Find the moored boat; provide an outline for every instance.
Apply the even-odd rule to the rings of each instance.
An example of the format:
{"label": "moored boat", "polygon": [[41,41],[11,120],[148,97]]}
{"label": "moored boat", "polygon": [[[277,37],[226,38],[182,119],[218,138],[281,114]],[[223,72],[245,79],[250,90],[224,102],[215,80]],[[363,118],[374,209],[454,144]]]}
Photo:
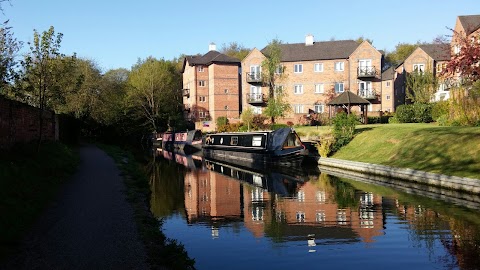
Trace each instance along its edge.
{"label": "moored boat", "polygon": [[200,130],[190,130],[192,131],[172,132],[167,132],[163,133],[162,138],[162,148],[169,151],[178,150],[178,149],[183,151],[186,153],[192,153],[200,151],[202,146],[202,134]]}
{"label": "moored boat", "polygon": [[233,163],[240,162],[244,164],[275,164],[286,165],[299,164],[303,161],[304,157],[307,153],[305,147],[298,136],[292,128],[283,128],[273,131],[239,132],[231,132],[211,134],[205,136],[202,146],[204,157],[207,158],[221,160],[229,160]]}

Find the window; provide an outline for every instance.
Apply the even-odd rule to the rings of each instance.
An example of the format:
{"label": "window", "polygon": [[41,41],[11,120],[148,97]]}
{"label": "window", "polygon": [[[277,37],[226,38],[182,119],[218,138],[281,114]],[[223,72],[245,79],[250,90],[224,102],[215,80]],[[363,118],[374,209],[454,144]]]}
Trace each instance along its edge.
{"label": "window", "polygon": [[275,70],[275,74],[282,74],[284,70],[284,67],[282,65],[278,65]]}
{"label": "window", "polygon": [[320,210],[316,212],[316,222],[325,222],[326,218],[325,212],[324,210]]}
{"label": "window", "polygon": [[299,104],[295,104],[297,105],[294,105],[294,112],[298,114],[299,113],[303,113],[303,105]]}
{"label": "window", "polygon": [[314,111],[317,113],[323,113],[324,111],[324,104],[314,104]]}
{"label": "window", "polygon": [[303,71],[303,64],[295,64],[294,67],[294,73],[302,73]]}
{"label": "window", "polygon": [[461,46],[457,44],[457,45],[454,46],[453,51],[454,49],[454,54],[459,54],[461,50]]}
{"label": "window", "polygon": [[206,96],[199,96],[199,102],[206,102]]}
{"label": "window", "polygon": [[299,212],[301,211],[297,212],[296,213],[297,222],[305,222],[305,212]]}
{"label": "window", "polygon": [[386,95],[386,100],[390,100],[391,98],[391,96],[390,95]]}
{"label": "window", "polygon": [[437,72],[441,72],[442,70],[446,68],[446,63],[440,63],[438,64],[437,65]]}
{"label": "window", "polygon": [[198,81],[200,87],[205,87],[206,83],[205,80],[202,80]]}
{"label": "window", "polygon": [[343,93],[344,91],[344,83],[342,82],[338,82],[336,83],[335,84],[335,93]]}
{"label": "window", "polygon": [[303,191],[298,191],[297,196],[297,200],[300,202],[304,202],[305,200],[305,192]]}
{"label": "window", "polygon": [[425,65],[423,64],[413,64],[413,70],[414,72],[418,72],[423,73],[425,70]]}
{"label": "window", "polygon": [[224,108],[226,110],[230,109],[229,108],[228,105],[225,105]]}
{"label": "window", "polygon": [[198,114],[199,118],[205,118],[206,114],[204,111],[199,111]]}
{"label": "window", "polygon": [[326,192],[324,191],[317,191],[316,194],[316,201],[320,203],[325,203],[326,201]]}
{"label": "window", "polygon": [[198,72],[204,72],[204,66],[198,66]]}
{"label": "window", "polygon": [[262,108],[260,107],[254,106],[252,107],[253,109],[253,113],[256,114],[262,114]]}
{"label": "window", "polygon": [[303,85],[298,84],[300,85],[295,85],[294,88],[294,94],[303,94]]}
{"label": "window", "polygon": [[224,89],[224,93],[227,94],[229,93],[229,90],[228,89]]}
{"label": "window", "polygon": [[390,81],[387,81],[386,84],[387,87],[391,86],[390,85]]}
{"label": "window", "polygon": [[314,72],[323,72],[323,63],[315,63],[314,66]]}
{"label": "window", "polygon": [[323,94],[324,92],[324,84],[320,83],[319,84],[315,84],[315,93],[319,94],[317,93]]}
{"label": "window", "polygon": [[344,62],[335,62],[334,67],[335,71],[344,71]]}

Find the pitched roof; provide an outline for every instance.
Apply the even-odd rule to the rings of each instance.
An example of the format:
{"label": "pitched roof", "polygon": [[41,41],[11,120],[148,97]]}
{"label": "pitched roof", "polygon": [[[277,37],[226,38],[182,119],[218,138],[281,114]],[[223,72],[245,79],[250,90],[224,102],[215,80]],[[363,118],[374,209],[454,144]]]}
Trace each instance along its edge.
{"label": "pitched roof", "polygon": [[234,64],[240,66],[242,62],[238,59],[233,57],[228,56],[217,51],[209,51],[209,52],[203,55],[204,56],[195,55],[185,56],[181,73],[183,73],[187,62],[188,60],[189,66],[204,65],[208,66],[214,63],[219,63]]}
{"label": "pitched roof", "polygon": [[328,105],[345,105],[343,104],[352,105],[363,105],[370,104],[370,102],[363,98],[347,90],[338,96],[328,103]]}
{"label": "pitched roof", "polygon": [[450,45],[448,44],[425,44],[418,46],[436,61],[447,61],[451,59],[451,54]]}
{"label": "pitched roof", "polygon": [[[342,40],[338,41],[332,41],[316,42],[312,45],[306,47],[305,43],[285,44],[280,44],[280,49],[282,53],[282,62],[306,61],[313,60],[346,59],[352,54],[359,45],[358,43],[353,40]],[[266,54],[267,46],[261,50],[262,53]]]}
{"label": "pitched roof", "polygon": [[480,15],[467,15],[465,16],[458,16],[459,19],[465,31],[467,36],[469,35],[475,31],[480,28]]}
{"label": "pitched roof", "polygon": [[390,80],[393,80],[394,78],[395,68],[396,67],[392,66],[390,67],[384,71],[382,73],[382,77],[381,75],[382,81]]}

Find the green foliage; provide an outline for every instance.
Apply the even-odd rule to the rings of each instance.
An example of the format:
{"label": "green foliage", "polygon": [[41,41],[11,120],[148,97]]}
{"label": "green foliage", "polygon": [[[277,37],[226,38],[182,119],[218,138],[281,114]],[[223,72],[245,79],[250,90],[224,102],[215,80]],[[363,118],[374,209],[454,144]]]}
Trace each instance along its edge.
{"label": "green foliage", "polygon": [[434,102],[432,109],[432,119],[436,121],[438,121],[438,119],[442,117],[447,117],[448,119],[449,109],[449,101],[439,101],[435,103]]}
{"label": "green foliage", "polygon": [[392,66],[395,66],[401,63],[418,47],[419,43],[417,41],[417,44],[399,43],[396,46],[394,51],[389,53],[387,53],[386,58],[387,63]]}
{"label": "green foliage", "polygon": [[353,139],[355,131],[355,126],[358,120],[354,114],[348,114],[341,112],[334,117],[332,121],[333,125],[332,129],[333,135],[335,142],[333,149],[337,151],[342,147],[346,145]]}
{"label": "green foliage", "polygon": [[158,60],[152,57],[141,60],[133,67],[128,80],[129,84],[127,95],[128,104],[132,115],[140,119],[144,119],[146,124],[150,125],[150,131],[165,130],[170,123],[174,123],[181,122],[183,118],[182,111],[182,101],[181,94],[178,90],[181,86],[181,75],[173,62],[164,60]]}
{"label": "green foliage", "polygon": [[264,115],[262,115],[258,114],[254,116],[252,123],[252,128],[255,130],[263,130],[268,129],[268,125],[264,123],[267,119],[268,118]]}
{"label": "green foliage", "polygon": [[396,124],[401,123],[397,117],[396,116],[392,116],[394,117],[390,117],[388,120],[388,123],[391,124]]}
{"label": "green foliage", "polygon": [[414,103],[416,104],[401,105],[397,107],[395,119],[401,123],[428,123],[433,121],[432,116],[432,109],[433,105],[429,103],[425,104],[421,103]]}
{"label": "green foliage", "polygon": [[229,124],[218,126],[217,131],[220,132],[236,132],[240,131],[240,130],[243,125],[240,123],[229,123]]}
{"label": "green foliage", "polygon": [[394,116],[389,115],[385,115],[380,117],[378,116],[368,116],[368,124],[380,124],[389,123],[390,119]]}
{"label": "green foliage", "polygon": [[333,150],[335,145],[335,139],[333,135],[334,134],[327,134],[322,136],[321,136],[320,140],[317,144],[316,147],[321,157],[325,158],[328,157]]}
{"label": "green foliage", "polygon": [[226,55],[237,58],[237,59],[242,60],[247,56],[250,51],[250,49],[244,47],[243,45],[236,42],[231,42],[227,45],[228,44],[223,44],[221,49],[220,52]]}
{"label": "green foliage", "polygon": [[407,90],[406,95],[408,99],[415,103],[427,103],[431,102],[432,98],[438,87],[438,82],[434,74],[429,70],[422,72],[416,72],[408,73],[406,79],[406,84]]}
{"label": "green foliage", "polygon": [[246,125],[247,127],[247,131],[249,131],[254,119],[255,114],[254,113],[252,108],[250,107],[249,107],[244,110],[243,111],[240,116],[241,119],[245,126]]}
{"label": "green foliage", "polygon": [[8,20],[1,25],[0,30],[0,94],[6,94],[6,89],[9,85],[9,83],[15,79],[17,75],[16,69],[17,65],[17,62],[15,58],[23,43],[18,41],[13,35],[12,29],[8,25]]}
{"label": "green foliage", "polygon": [[222,126],[229,124],[228,118],[223,116],[220,116],[222,117],[218,117],[216,120],[216,123],[217,127]]}

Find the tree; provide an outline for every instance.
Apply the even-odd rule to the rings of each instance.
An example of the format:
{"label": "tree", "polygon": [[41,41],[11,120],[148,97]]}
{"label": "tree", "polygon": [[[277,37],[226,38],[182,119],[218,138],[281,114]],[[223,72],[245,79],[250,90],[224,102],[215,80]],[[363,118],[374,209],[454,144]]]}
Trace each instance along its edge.
{"label": "tree", "polygon": [[150,131],[157,131],[164,128],[171,123],[180,122],[183,118],[181,112],[181,93],[179,90],[181,87],[181,75],[177,72],[175,63],[163,60],[160,60],[150,57],[142,61],[141,60],[133,67],[128,80],[129,84],[127,95],[128,104],[133,113],[138,117],[145,119],[145,122],[150,125]]}
{"label": "tree", "polygon": [[480,37],[476,36],[470,38],[461,36],[460,34],[454,32],[459,48],[459,53],[453,54],[451,60],[447,64],[445,69],[441,72],[441,76],[448,78],[453,78],[458,75],[461,78],[462,84],[468,85],[472,85],[476,81],[480,80]]}
{"label": "tree", "polygon": [[16,54],[20,49],[23,44],[14,37],[10,27],[7,25],[9,21],[5,21],[0,29],[0,94],[6,94],[6,89],[7,85],[15,79],[16,75],[15,69],[17,65],[15,58]]}
{"label": "tree", "polygon": [[265,57],[266,57],[262,63],[262,77],[264,85],[268,85],[269,96],[264,114],[270,118],[273,125],[276,118],[285,116],[285,115],[291,108],[289,104],[285,99],[286,95],[281,86],[277,85],[277,82],[281,82],[281,80],[285,78],[285,67],[281,65],[281,41],[275,39],[270,42],[265,51]]}
{"label": "tree", "polygon": [[431,70],[427,70],[423,72],[415,71],[407,74],[406,78],[406,82],[407,90],[406,95],[408,99],[415,103],[428,103],[432,101],[433,96],[438,88],[438,82],[436,78]]}
{"label": "tree", "polygon": [[221,49],[220,52],[226,55],[242,60],[247,56],[250,51],[250,49],[246,48],[242,45],[236,42],[231,42],[227,45],[228,44],[223,44]]}
{"label": "tree", "polygon": [[390,66],[396,66],[403,62],[419,45],[419,41],[415,44],[403,43],[398,43],[395,48],[394,52],[387,53],[386,57],[386,61],[389,67]]}
{"label": "tree", "polygon": [[360,44],[364,41],[367,41],[371,44],[373,44],[373,40],[368,38],[366,38],[362,36],[358,37],[355,41],[359,44]]}
{"label": "tree", "polygon": [[243,123],[247,125],[247,130],[250,131],[250,128],[253,122],[255,114],[254,113],[252,108],[250,107],[246,108],[248,109],[243,110],[243,111],[240,116],[241,119]]}

